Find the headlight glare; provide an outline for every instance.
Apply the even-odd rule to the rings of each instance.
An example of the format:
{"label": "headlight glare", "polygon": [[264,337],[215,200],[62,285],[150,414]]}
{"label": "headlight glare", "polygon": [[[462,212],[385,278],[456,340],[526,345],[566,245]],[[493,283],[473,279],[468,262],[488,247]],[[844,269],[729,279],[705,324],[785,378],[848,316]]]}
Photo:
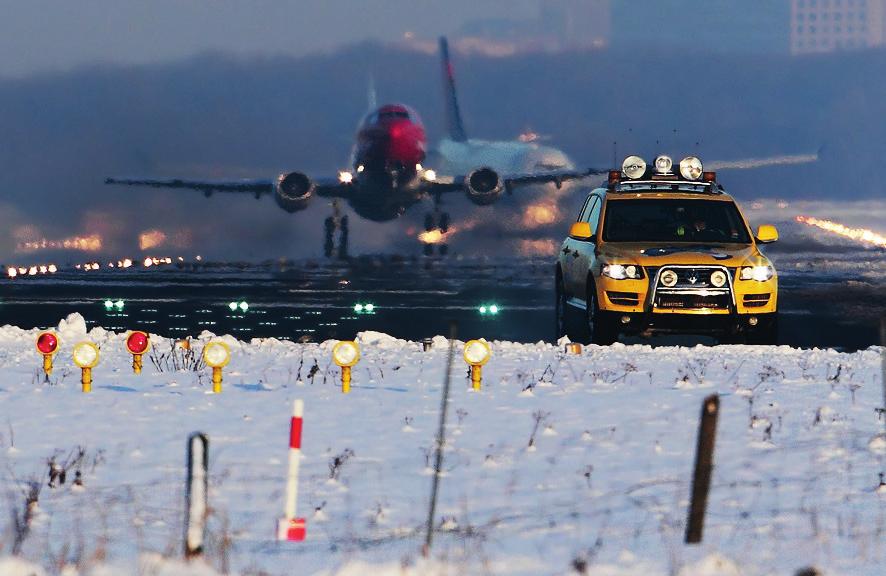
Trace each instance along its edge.
{"label": "headlight glare", "polygon": [[607,264],[602,267],[602,275],[616,280],[631,279],[638,279],[642,277],[642,274],[639,267],[635,265]]}
{"label": "headlight glare", "polygon": [[753,280],[763,282],[770,280],[774,275],[774,268],[770,265],[758,265],[756,266],[749,266],[741,268],[740,277],[741,280]]}

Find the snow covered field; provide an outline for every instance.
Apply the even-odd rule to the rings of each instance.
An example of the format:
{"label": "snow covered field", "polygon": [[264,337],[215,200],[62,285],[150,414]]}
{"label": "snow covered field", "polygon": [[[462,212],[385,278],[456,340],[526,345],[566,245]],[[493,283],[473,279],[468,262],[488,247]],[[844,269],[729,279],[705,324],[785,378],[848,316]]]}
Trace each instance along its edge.
{"label": "snow covered field", "polygon": [[[472,392],[459,346],[455,363],[436,539],[430,562],[420,561],[447,344],[436,338],[433,350],[375,333],[362,333],[363,358],[355,368],[351,395],[339,393],[338,368],[329,361],[332,342],[302,345],[269,340],[244,343],[225,337],[234,352],[221,395],[212,395],[208,371],[178,370],[145,357],[143,374],[132,375],[123,336],[94,328],[88,336],[101,347],[102,361],[94,371],[93,393],[84,396],[69,354],[73,343],[86,337],[83,320],[74,314],[58,326],[62,346],[50,384],[43,383],[32,331],[0,327],[0,575],[31,574],[39,566],[48,574],[206,574],[225,570],[240,574],[569,574],[582,567],[591,575],[724,575],[789,574],[811,564],[830,574],[882,575],[886,559],[886,488],[877,490],[886,467],[886,435],[876,410],[882,403],[880,349],[852,353],[745,346],[653,349],[647,346],[586,347],[582,356],[567,356],[555,345],[495,342],[481,392]],[[189,570],[165,558],[181,558],[186,438],[194,430],[210,437],[210,507],[208,566]],[[703,396],[719,392],[721,405],[714,473],[703,544],[687,547],[683,542],[699,414]],[[300,514],[307,517],[308,539],[302,543],[275,543],[275,523],[282,513],[291,404],[296,397],[305,401]],[[30,480],[41,486],[31,530],[20,549],[24,563],[10,556],[15,539],[13,514],[22,515]],[[49,459],[63,466],[81,450],[83,455],[67,472],[66,483],[49,487]],[[154,337],[157,354],[168,353],[173,342]],[[73,486],[79,469],[83,486]]]}

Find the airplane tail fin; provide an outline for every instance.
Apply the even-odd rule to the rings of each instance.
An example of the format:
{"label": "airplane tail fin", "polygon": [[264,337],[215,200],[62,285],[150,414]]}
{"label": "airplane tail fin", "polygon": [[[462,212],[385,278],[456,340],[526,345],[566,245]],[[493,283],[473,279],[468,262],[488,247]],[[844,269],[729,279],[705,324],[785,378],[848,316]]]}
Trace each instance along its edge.
{"label": "airplane tail fin", "polygon": [[462,142],[467,140],[461,115],[455,86],[454,71],[450,59],[448,41],[444,36],[439,39],[439,46],[442,63],[442,68],[444,88],[444,96],[446,108],[446,122],[448,135],[452,140]]}

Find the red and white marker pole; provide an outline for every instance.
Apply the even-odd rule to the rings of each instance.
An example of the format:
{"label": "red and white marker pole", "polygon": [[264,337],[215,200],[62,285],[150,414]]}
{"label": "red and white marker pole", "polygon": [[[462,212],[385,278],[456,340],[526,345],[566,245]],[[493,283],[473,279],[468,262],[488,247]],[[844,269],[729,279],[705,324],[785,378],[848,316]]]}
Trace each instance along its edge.
{"label": "red and white marker pole", "polygon": [[306,538],[306,522],[304,518],[296,518],[299,467],[301,454],[301,447],[303,404],[301,399],[294,400],[293,413],[291,420],[290,437],[289,462],[286,493],[285,516],[279,520],[277,530],[277,540],[302,541]]}

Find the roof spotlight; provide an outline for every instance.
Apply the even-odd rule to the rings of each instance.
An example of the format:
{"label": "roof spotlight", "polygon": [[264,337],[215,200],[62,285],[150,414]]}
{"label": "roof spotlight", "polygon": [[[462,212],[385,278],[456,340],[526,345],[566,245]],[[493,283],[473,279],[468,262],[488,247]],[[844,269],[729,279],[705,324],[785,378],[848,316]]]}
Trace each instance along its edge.
{"label": "roof spotlight", "polygon": [[629,156],[624,161],[622,167],[622,171],[627,178],[636,180],[640,178],[645,174],[647,166],[644,160],[638,156]]}
{"label": "roof spotlight", "polygon": [[670,174],[672,169],[673,163],[672,159],[668,156],[664,155],[659,155],[655,160],[655,169],[658,174]]}
{"label": "roof spotlight", "polygon": [[680,173],[685,179],[694,181],[700,179],[703,173],[703,163],[696,157],[690,156],[680,160]]}

